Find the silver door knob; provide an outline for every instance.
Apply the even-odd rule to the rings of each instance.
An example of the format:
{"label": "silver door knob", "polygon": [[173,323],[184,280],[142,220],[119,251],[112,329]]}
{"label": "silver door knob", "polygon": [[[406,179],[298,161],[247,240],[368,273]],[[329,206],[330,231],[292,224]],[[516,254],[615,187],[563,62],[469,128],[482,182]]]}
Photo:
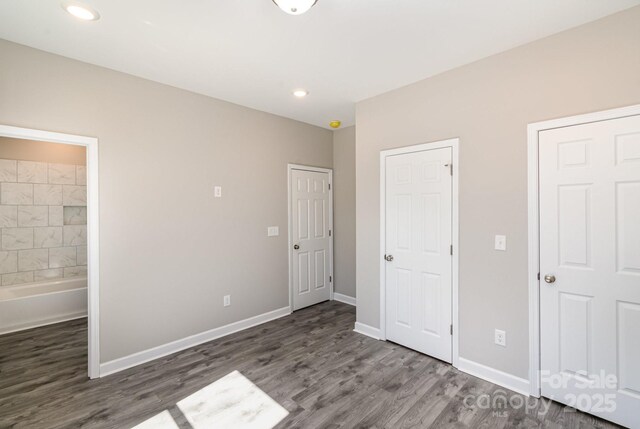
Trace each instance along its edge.
{"label": "silver door knob", "polygon": [[300,248],[301,247],[297,244],[295,244],[294,247],[295,250],[299,250]]}
{"label": "silver door knob", "polygon": [[544,279],[546,283],[554,283],[556,281],[556,277],[553,275],[545,275]]}
{"label": "silver door knob", "polygon": [[384,258],[386,261],[390,262],[394,260],[394,259],[393,255],[385,255]]}

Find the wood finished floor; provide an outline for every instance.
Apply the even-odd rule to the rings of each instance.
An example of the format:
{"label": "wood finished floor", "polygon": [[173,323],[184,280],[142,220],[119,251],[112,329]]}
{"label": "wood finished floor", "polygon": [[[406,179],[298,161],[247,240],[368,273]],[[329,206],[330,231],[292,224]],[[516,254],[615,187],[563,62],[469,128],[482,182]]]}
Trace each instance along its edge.
{"label": "wood finished floor", "polygon": [[[553,403],[545,415],[538,414],[542,404],[537,400],[535,409],[485,409],[464,398],[470,395],[504,395],[504,389],[461,372],[442,362],[391,343],[378,341],[353,332],[355,313],[354,307],[335,302],[327,302],[295,313],[290,316],[207,343],[98,380],[87,380],[86,320],[82,319],[16,333],[0,336],[0,428],[130,428],[165,410],[175,415],[177,402],[237,369],[290,413],[278,424],[277,428],[428,428],[612,428],[617,426],[578,412],[567,412],[560,404]],[[174,418],[181,428],[192,428],[182,416]]]}

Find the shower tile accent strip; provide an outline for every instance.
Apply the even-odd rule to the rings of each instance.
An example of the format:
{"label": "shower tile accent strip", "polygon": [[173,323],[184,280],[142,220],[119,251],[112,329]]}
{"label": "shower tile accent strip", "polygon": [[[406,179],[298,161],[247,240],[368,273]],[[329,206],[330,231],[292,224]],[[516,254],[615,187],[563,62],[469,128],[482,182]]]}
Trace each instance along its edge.
{"label": "shower tile accent strip", "polygon": [[74,277],[87,277],[87,253],[86,166],[0,159],[0,287],[37,281]]}

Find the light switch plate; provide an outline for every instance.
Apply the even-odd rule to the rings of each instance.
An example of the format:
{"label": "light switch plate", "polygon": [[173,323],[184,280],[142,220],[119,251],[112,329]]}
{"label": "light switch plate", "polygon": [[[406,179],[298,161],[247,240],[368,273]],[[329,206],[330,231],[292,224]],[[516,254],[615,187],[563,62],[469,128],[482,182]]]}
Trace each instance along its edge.
{"label": "light switch plate", "polygon": [[502,235],[496,235],[495,238],[495,250],[506,251],[506,236]]}
{"label": "light switch plate", "polygon": [[496,329],[495,332],[495,344],[501,346],[506,347],[506,333],[505,331]]}
{"label": "light switch plate", "polygon": [[270,226],[272,227],[268,227],[267,234],[270,237],[279,235],[279,227],[277,226]]}
{"label": "light switch plate", "polygon": [[215,186],[214,189],[214,197],[219,198],[223,197],[222,196],[222,187],[220,186]]}
{"label": "light switch plate", "polygon": [[223,303],[224,307],[227,307],[231,305],[231,299],[230,295],[225,295],[223,298]]}

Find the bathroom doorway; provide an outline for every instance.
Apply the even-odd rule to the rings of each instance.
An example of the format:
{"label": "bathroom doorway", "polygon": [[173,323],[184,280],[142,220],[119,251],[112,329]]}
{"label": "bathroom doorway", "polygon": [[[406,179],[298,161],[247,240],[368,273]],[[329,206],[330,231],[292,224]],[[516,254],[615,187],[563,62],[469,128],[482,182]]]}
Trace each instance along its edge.
{"label": "bathroom doorway", "polygon": [[91,379],[99,377],[98,302],[98,161],[97,139],[0,125],[0,336],[9,335],[35,328],[62,323],[72,323],[84,331],[83,318],[87,319],[88,374]]}

